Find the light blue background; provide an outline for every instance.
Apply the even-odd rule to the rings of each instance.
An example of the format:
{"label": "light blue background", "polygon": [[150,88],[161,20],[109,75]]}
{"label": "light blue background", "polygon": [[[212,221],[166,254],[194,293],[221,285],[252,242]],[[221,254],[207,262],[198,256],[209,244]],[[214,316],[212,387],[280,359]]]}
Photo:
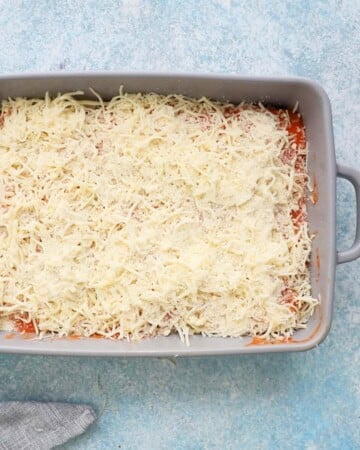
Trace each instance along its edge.
{"label": "light blue background", "polygon": [[[67,444],[66,449],[175,449],[353,449],[360,448],[360,386],[359,381],[360,261],[337,268],[335,314],[331,334],[319,348],[303,354],[280,354],[239,357],[170,359],[133,359],[42,357],[0,355],[0,399],[52,400],[91,403],[98,413],[98,421],[85,435]],[[65,70],[133,70],[221,72],[266,75],[291,74],[309,76],[323,84],[332,101],[337,155],[338,161],[360,167],[360,0],[233,1],[229,0],[175,1],[126,0],[62,1],[0,0],[0,73]],[[354,231],[354,195],[345,182],[340,182],[338,194],[338,247],[350,246]]]}

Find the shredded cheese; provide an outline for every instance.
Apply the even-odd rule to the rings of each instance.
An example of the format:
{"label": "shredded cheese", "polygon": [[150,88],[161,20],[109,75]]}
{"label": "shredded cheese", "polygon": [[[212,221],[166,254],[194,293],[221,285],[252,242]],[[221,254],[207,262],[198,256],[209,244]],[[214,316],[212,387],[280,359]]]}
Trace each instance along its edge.
{"label": "shredded cheese", "polygon": [[111,102],[78,100],[81,92],[37,99],[20,98],[3,101],[0,127],[0,327],[10,320],[32,322],[40,336],[96,335],[138,341],[145,337],[169,334],[176,331],[185,342],[191,334],[226,336],[260,335],[266,338],[291,335],[295,329],[304,327],[318,301],[311,296],[308,266],[311,243],[305,219],[295,227],[291,216],[305,194],[306,175],[297,175],[294,158],[283,161],[284,149],[293,147],[292,139],[280,117],[262,106],[220,104],[205,98],[196,100],[177,95],[128,94],[121,91]]}

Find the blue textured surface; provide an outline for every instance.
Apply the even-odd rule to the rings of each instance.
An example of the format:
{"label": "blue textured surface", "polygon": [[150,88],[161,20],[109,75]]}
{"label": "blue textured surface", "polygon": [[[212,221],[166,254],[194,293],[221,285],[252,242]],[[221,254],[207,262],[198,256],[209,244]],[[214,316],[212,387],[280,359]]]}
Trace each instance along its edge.
{"label": "blue textured surface", "polygon": [[[360,449],[360,386],[359,382],[360,262],[354,262],[338,268],[337,272],[334,322],[330,335],[320,347],[307,353],[238,357],[180,359],[134,359],[35,357],[0,355],[0,399],[52,400],[91,403],[98,412],[98,420],[88,433],[67,445],[66,449],[240,449]],[[0,72],[64,70],[162,70],[224,72],[244,74],[291,74],[309,76],[323,84],[332,101],[337,155],[338,161],[360,167],[360,97],[360,0],[299,1],[214,1],[108,0],[102,1],[0,0]],[[346,182],[340,182],[338,194],[338,247],[350,246],[354,231],[354,195]]]}

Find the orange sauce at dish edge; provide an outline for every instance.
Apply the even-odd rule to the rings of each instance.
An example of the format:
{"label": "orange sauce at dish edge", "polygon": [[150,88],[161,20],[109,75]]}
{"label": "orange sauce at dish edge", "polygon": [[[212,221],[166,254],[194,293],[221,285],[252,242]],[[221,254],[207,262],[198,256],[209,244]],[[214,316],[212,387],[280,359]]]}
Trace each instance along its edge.
{"label": "orange sauce at dish edge", "polygon": [[34,322],[31,322],[27,323],[20,319],[16,319],[15,322],[15,327],[17,330],[18,331],[22,333],[36,333],[35,327],[33,323]]}
{"label": "orange sauce at dish edge", "polygon": [[99,334],[95,333],[91,335],[90,338],[95,339],[102,339],[105,337]]}
{"label": "orange sauce at dish edge", "polygon": [[74,335],[67,336],[66,339],[74,340],[78,340],[82,338],[81,337],[80,335],[72,334]]}
{"label": "orange sauce at dish edge", "polygon": [[319,249],[317,247],[316,252],[316,268],[320,271],[321,264],[320,257]]}
{"label": "orange sauce at dish edge", "polygon": [[252,339],[246,346],[256,346],[271,345],[288,343],[292,343],[294,342],[292,337],[287,337],[276,339],[267,339],[255,336]]}
{"label": "orange sauce at dish edge", "polygon": [[35,332],[22,332],[20,333],[9,333],[4,336],[5,339],[11,339],[20,338],[25,340],[29,340],[33,339],[37,336]]}
{"label": "orange sauce at dish edge", "polygon": [[305,129],[302,117],[299,113],[293,112],[289,110],[288,111],[290,122],[288,126],[287,127],[288,134],[294,136],[294,140],[297,146],[298,147],[303,149],[306,144],[306,140]]}
{"label": "orange sauce at dish edge", "polygon": [[15,333],[9,333],[5,335],[4,338],[7,339],[13,339],[19,336]]}
{"label": "orange sauce at dish edge", "polygon": [[310,196],[310,199],[313,205],[317,204],[317,203],[319,199],[319,193],[317,181],[315,175],[313,175],[313,183],[312,192]]}

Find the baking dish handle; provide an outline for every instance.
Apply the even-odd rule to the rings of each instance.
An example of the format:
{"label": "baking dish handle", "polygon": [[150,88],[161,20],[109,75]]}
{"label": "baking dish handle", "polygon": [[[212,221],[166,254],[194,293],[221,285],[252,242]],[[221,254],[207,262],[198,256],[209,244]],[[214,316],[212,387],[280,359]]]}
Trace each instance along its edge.
{"label": "baking dish handle", "polygon": [[360,171],[354,168],[337,164],[337,176],[345,179],[349,181],[353,186],[355,190],[356,198],[356,234],[354,242],[350,249],[343,251],[337,251],[337,263],[339,264],[351,261],[360,257]]}

